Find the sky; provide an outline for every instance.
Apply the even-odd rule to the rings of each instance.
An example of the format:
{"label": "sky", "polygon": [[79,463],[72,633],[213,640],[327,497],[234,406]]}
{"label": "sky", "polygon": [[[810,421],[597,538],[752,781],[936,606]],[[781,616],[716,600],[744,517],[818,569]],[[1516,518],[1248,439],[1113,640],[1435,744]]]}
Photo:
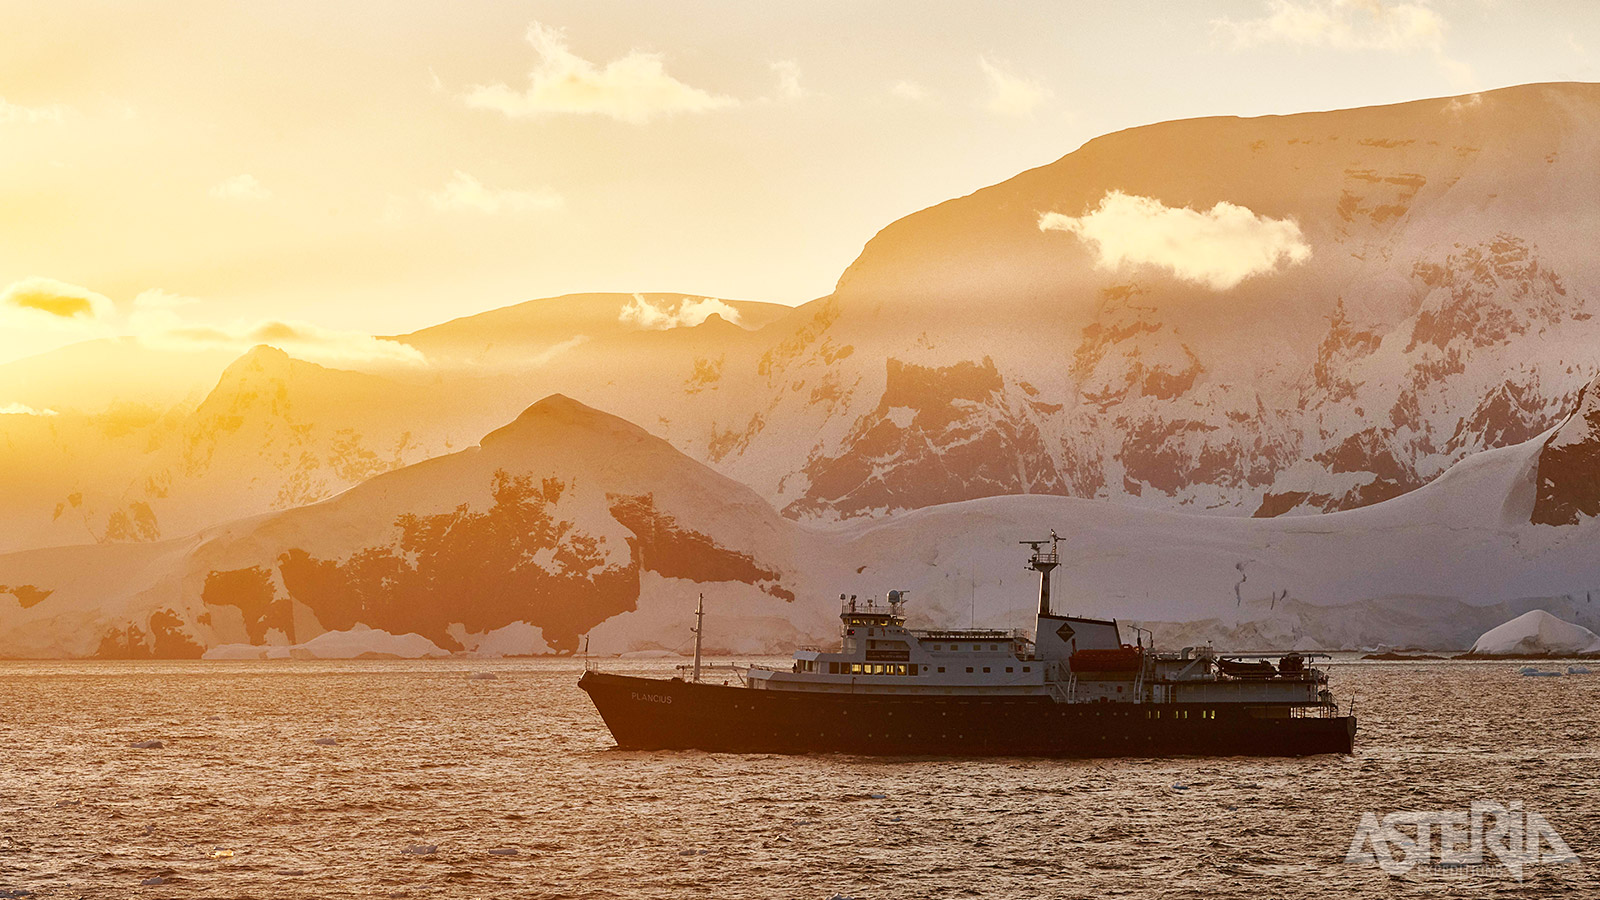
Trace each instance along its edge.
{"label": "sky", "polygon": [[311,0],[219,4],[211,0],[0,0],[0,363],[93,337],[127,333],[175,347],[230,347],[285,333],[360,355],[389,352],[370,339],[529,299],[579,291],[657,291],[796,304],[825,294],[876,231],[903,215],[1051,162],[1101,133],[1179,117],[1289,113],[1396,102],[1540,81],[1600,81],[1600,3],[1491,0],[1235,0],[1231,2],[753,2],[640,3]]}

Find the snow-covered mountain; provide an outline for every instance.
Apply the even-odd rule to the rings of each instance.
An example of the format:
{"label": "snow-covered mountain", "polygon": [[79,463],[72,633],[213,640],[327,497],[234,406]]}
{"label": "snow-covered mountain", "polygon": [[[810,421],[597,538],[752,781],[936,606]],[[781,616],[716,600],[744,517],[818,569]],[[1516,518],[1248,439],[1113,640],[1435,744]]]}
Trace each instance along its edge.
{"label": "snow-covered mountain", "polygon": [[[400,462],[440,453],[552,391],[618,414],[758,491],[787,516],[802,521],[868,517],[984,496],[1042,492],[1144,507],[1265,516],[1355,508],[1414,490],[1472,452],[1517,443],[1550,428],[1600,366],[1600,321],[1594,317],[1600,274],[1586,240],[1600,220],[1600,85],[1554,83],[1373,108],[1247,119],[1213,118],[1161,123],[1100,137],[1054,163],[893,222],[871,241],[828,296],[797,308],[669,294],[587,294],[533,301],[398,336],[430,359],[414,371],[366,372],[452,401],[408,411],[403,427],[351,424],[369,399],[358,390],[315,426],[361,432],[360,454],[392,461],[404,433],[417,449]],[[179,533],[139,486],[148,445],[168,446],[167,421],[194,408],[145,410],[137,427],[96,418],[69,435],[67,422],[0,421],[0,437],[28,452],[54,441],[59,452],[24,468],[55,473],[49,497],[19,492],[32,519],[48,519],[66,496],[94,493],[96,472],[115,470],[119,481],[89,518],[97,539],[147,538],[135,502],[150,505],[162,535]],[[319,443],[320,474],[262,459],[244,467],[266,497],[314,498],[342,486]],[[39,546],[81,536],[55,525],[5,529],[4,547]],[[274,506],[213,503],[211,523]],[[118,512],[134,527],[109,527]]]}
{"label": "snow-covered mountain", "polygon": [[907,217],[882,230],[840,280],[836,292],[763,330],[772,337],[754,358],[728,359],[722,379],[748,385],[711,423],[669,432],[675,443],[762,491],[792,517],[848,518],[1002,493],[1059,493],[1148,507],[1263,515],[1354,508],[1413,490],[1472,452],[1519,442],[1550,427],[1600,365],[1599,272],[1589,246],[1600,214],[1600,85],[1539,85],[1384,107],[1250,119],[1216,118],[1161,123],[1101,137],[1055,163]]}
{"label": "snow-covered mountain", "polygon": [[592,293],[543,298],[456,319],[408,334],[390,338],[418,349],[437,367],[471,366],[477,368],[527,368],[538,365],[571,348],[590,342],[606,342],[634,334],[696,326],[715,316],[748,331],[758,329],[788,313],[790,308],[779,304],[657,293],[630,294]]}
{"label": "snow-covered mountain", "polygon": [[1257,646],[1463,648],[1489,627],[1536,608],[1590,628],[1600,627],[1600,559],[1592,551],[1600,531],[1594,515],[1558,526],[1535,523],[1538,472],[1549,436],[1474,455],[1418,491],[1358,511],[1270,519],[1208,516],[1049,495],[991,497],[821,528],[792,522],[751,491],[621,419],[554,395],[473,447],[386,473],[321,503],[210,528],[192,537],[146,544],[104,544],[0,554],[0,656],[196,656],[213,647],[238,656],[239,645],[289,647],[335,631],[339,640],[414,634],[449,652],[572,652],[587,634],[597,652],[682,648],[696,593],[708,596],[710,648],[720,651],[780,651],[834,635],[837,594],[909,590],[918,626],[981,621],[1023,628],[1031,624],[1036,584],[1020,564],[1017,543],[1055,528],[1066,540],[1058,607],[1150,624],[1167,647],[1215,639]]}
{"label": "snow-covered mountain", "polygon": [[553,395],[467,449],[374,477],[324,502],[214,527],[191,537],[139,546],[108,544],[29,551],[2,557],[16,609],[4,609],[0,655],[198,655],[204,647],[230,644],[291,644],[361,625],[395,634],[418,633],[445,650],[471,649],[509,625],[521,636],[522,652],[576,649],[578,636],[636,605],[642,578],[736,584],[777,610],[793,599],[782,583],[793,580],[793,528],[755,494],[684,456],[635,426]]}
{"label": "snow-covered mountain", "polygon": [[503,401],[503,380],[455,378],[448,382],[332,369],[293,358],[274,348],[260,346],[231,362],[200,402],[161,409],[131,404],[93,412],[70,410],[47,416],[0,415],[0,550],[90,542],[144,541],[189,534],[211,524],[271,510],[287,509],[321,500],[377,474],[463,446],[526,404]]}

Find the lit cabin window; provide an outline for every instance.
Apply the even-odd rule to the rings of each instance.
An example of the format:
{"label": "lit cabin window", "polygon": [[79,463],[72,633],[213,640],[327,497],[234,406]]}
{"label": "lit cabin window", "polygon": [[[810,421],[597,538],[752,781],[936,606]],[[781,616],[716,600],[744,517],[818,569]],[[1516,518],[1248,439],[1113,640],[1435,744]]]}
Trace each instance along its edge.
{"label": "lit cabin window", "polygon": [[862,671],[862,665],[858,663],[854,663],[850,664],[851,674],[860,674]]}

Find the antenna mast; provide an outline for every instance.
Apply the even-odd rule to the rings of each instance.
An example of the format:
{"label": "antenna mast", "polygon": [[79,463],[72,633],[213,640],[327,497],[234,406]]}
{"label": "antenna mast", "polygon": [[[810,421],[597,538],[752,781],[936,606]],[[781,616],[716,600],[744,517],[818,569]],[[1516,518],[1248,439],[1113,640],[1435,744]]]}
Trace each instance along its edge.
{"label": "antenna mast", "polygon": [[701,676],[701,667],[703,620],[704,611],[703,607],[704,593],[700,593],[696,616],[696,626],[692,629],[695,635],[694,657],[692,675],[693,682],[699,683]]}
{"label": "antenna mast", "polygon": [[1051,616],[1050,595],[1050,574],[1059,564],[1057,545],[1060,539],[1052,528],[1048,541],[1050,546],[1048,550],[1040,549],[1047,542],[1043,540],[1018,542],[1030,546],[1032,553],[1027,567],[1041,574],[1038,616],[1043,617]]}

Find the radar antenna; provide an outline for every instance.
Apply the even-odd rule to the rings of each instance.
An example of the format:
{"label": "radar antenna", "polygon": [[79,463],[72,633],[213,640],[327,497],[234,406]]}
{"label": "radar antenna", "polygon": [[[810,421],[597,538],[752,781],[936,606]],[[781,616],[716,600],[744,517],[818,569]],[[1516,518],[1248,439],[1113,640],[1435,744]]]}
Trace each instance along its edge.
{"label": "radar antenna", "polygon": [[[1050,578],[1052,570],[1059,565],[1058,545],[1060,538],[1052,528],[1048,539],[1019,541],[1019,543],[1029,546],[1032,552],[1027,567],[1041,574],[1039,607],[1038,616],[1043,617],[1051,616],[1050,595]],[[1048,541],[1049,549],[1042,549]]]}

